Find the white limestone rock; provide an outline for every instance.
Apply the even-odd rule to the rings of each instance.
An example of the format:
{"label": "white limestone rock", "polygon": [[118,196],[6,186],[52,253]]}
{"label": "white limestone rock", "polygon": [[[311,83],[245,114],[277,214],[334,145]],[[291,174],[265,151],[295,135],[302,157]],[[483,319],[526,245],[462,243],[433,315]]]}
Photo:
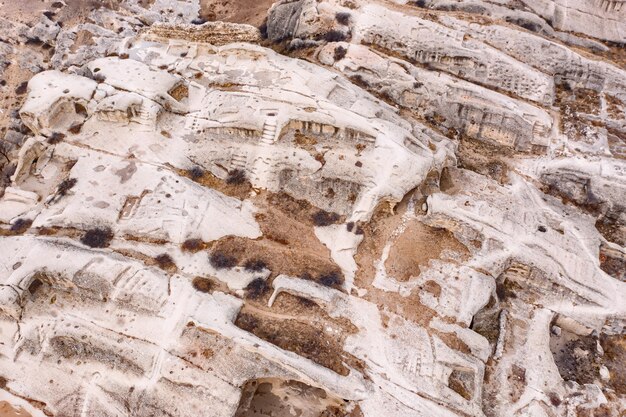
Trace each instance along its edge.
{"label": "white limestone rock", "polygon": [[[343,0],[280,0],[272,6],[262,30],[246,24],[197,20],[211,3],[191,0],[121,1],[114,6],[94,8],[71,25],[50,24],[50,13],[26,25],[0,19],[0,57],[21,53],[21,65],[4,65],[9,94],[22,79],[18,69],[44,70],[31,78],[19,112],[23,123],[7,123],[7,136],[26,135],[0,154],[0,399],[33,415],[102,416],[361,416],[366,417],[619,416],[624,410],[623,382],[626,311],[625,122],[626,74],[622,65],[623,22],[620,2],[472,0],[379,1]],[[25,40],[34,35],[55,48],[47,56]]]}

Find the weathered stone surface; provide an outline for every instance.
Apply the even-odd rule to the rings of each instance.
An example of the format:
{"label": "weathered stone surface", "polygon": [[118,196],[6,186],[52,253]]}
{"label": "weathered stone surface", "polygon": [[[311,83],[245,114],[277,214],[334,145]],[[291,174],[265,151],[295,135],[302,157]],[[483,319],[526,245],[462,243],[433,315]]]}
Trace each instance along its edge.
{"label": "weathered stone surface", "polygon": [[178,39],[186,41],[209,43],[215,45],[222,45],[237,42],[249,42],[253,43],[261,41],[260,34],[258,29],[248,25],[220,22],[207,22],[200,25],[177,25],[169,23],[156,23],[150,26],[145,33],[146,38],[150,39],[151,37],[170,39]]}
{"label": "weathered stone surface", "polygon": [[377,1],[349,0],[276,1],[259,30],[258,4],[241,3],[237,13],[227,14],[228,2],[168,0],[83,3],[24,1],[29,4],[6,3],[0,11],[0,76],[4,107],[0,118],[0,410],[35,416],[93,416],[458,417],[619,417],[626,409],[624,385],[626,304],[624,269],[626,254],[626,76],[621,2],[471,0]]}
{"label": "weathered stone surface", "polygon": [[[580,0],[576,1],[564,0],[516,1],[480,0],[463,1],[459,0],[423,0],[417,3],[421,6],[434,10],[457,11],[474,14],[491,16],[499,18],[520,26],[530,31],[560,37],[566,41],[572,39],[562,35],[568,32],[572,32],[608,41],[626,43],[626,14],[624,2],[620,0],[588,1]],[[583,44],[584,40],[572,40],[577,43]]]}
{"label": "weathered stone surface", "polygon": [[269,40],[276,42],[293,36],[295,32],[301,16],[303,5],[307,0],[294,0],[296,1],[282,2],[277,4],[268,17],[267,26],[267,33]]}

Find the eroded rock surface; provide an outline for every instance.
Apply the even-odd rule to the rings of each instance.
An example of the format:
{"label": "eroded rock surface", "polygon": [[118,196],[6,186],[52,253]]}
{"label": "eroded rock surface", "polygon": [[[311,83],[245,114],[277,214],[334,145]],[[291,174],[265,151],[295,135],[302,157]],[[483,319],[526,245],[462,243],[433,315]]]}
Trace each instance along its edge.
{"label": "eroded rock surface", "polygon": [[281,0],[272,5],[259,28],[261,1],[246,13],[227,2],[159,0],[75,1],[4,5],[0,12],[0,76],[3,95],[0,200],[0,415],[65,416],[396,416],[617,417],[626,413],[626,281],[626,153],[626,5],[619,1],[447,1]]}

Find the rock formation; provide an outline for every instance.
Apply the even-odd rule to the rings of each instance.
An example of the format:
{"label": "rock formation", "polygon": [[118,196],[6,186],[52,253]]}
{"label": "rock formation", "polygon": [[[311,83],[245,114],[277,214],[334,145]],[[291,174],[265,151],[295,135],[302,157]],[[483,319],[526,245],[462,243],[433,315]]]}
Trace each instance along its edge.
{"label": "rock formation", "polygon": [[0,10],[0,77],[7,111],[0,114],[3,137],[0,147],[0,415],[65,416],[329,416],[618,417],[626,413],[626,143],[626,6],[619,1],[426,0],[422,1],[281,0],[268,7],[267,20],[257,29],[257,14],[226,21],[228,5],[210,1],[120,0],[100,4],[63,2],[3,6]]}

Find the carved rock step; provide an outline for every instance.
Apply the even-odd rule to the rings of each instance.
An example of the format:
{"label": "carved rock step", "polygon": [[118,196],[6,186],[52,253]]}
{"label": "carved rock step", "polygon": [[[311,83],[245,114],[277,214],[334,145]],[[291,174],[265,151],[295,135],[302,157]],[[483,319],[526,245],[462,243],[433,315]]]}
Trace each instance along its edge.
{"label": "carved rock step", "polygon": [[277,126],[277,120],[275,116],[271,116],[266,119],[263,130],[260,143],[267,145],[273,144],[275,140],[276,136]]}

